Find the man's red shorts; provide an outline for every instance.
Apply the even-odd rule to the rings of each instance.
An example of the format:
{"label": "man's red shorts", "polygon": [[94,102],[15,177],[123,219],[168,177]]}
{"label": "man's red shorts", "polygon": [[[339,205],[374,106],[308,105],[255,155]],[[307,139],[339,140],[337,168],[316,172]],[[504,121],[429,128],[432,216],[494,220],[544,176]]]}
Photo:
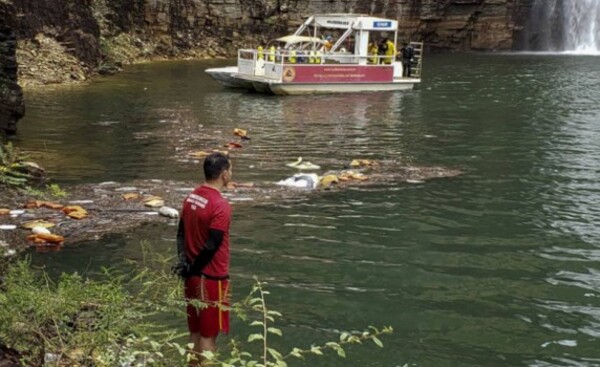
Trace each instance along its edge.
{"label": "man's red shorts", "polygon": [[229,280],[214,280],[203,277],[194,276],[187,279],[185,283],[185,294],[186,300],[191,300],[195,299],[204,303],[207,307],[198,308],[188,303],[187,310],[187,320],[190,333],[199,333],[204,337],[216,337],[220,332],[229,333],[229,316],[230,294]]}

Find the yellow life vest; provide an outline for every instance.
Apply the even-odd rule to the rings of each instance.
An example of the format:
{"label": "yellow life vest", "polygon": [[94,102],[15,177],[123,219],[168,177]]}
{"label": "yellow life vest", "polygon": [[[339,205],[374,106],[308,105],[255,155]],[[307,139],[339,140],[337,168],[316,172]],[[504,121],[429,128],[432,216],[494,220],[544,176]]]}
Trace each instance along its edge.
{"label": "yellow life vest", "polygon": [[257,51],[257,59],[260,60],[264,60],[264,55],[263,48],[262,46],[258,46]]}
{"label": "yellow life vest", "polygon": [[316,64],[321,64],[322,60],[321,59],[321,55],[322,55],[320,51],[316,51],[315,58],[315,60],[314,58]]}
{"label": "yellow life vest", "polygon": [[289,61],[289,63],[291,63],[295,64],[297,61],[297,51],[295,50],[291,50],[290,53],[290,55],[288,59]]}
{"label": "yellow life vest", "polygon": [[314,64],[315,62],[315,55],[316,55],[314,50],[311,50],[309,53],[309,58],[308,60],[309,64]]}
{"label": "yellow life vest", "polygon": [[379,49],[377,45],[375,44],[371,46],[369,50],[369,54],[371,55],[371,59],[370,57],[369,60],[372,64],[377,64],[378,62],[378,55]]}
{"label": "yellow life vest", "polygon": [[386,42],[387,46],[385,62],[386,64],[390,64],[392,63],[396,53],[395,47],[394,43],[389,40]]}
{"label": "yellow life vest", "polygon": [[276,50],[274,46],[272,46],[269,48],[269,52],[268,61],[273,62],[275,61],[275,50]]}

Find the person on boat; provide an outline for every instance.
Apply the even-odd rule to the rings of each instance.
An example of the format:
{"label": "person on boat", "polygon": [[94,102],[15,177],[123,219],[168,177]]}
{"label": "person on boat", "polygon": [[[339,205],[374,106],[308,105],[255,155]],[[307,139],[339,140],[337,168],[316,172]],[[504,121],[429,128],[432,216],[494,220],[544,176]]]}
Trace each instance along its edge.
{"label": "person on boat", "polygon": [[297,62],[300,63],[307,63],[307,59],[306,54],[304,51],[300,50],[298,50],[297,54],[298,58]]}
{"label": "person on boat", "polygon": [[232,212],[230,204],[222,196],[220,191],[231,182],[232,172],[232,163],[224,153],[213,153],[206,157],[203,166],[205,182],[199,186],[184,199],[182,212],[177,233],[177,248],[179,263],[174,266],[173,271],[184,279],[185,297],[187,301],[198,300],[204,304],[199,308],[189,302],[187,306],[187,321],[194,352],[199,356],[204,351],[216,351],[216,338],[220,332],[229,333],[229,313],[228,308],[230,300],[229,275],[230,254],[229,233]]}
{"label": "person on boat", "polygon": [[263,47],[259,45],[257,48],[257,59],[260,60],[264,60],[264,54]]}
{"label": "person on boat", "polygon": [[269,52],[268,61],[273,62],[275,61],[275,56],[276,50],[274,45],[271,45],[269,49]]}
{"label": "person on boat", "polygon": [[349,53],[354,53],[355,49],[355,41],[354,36],[349,36],[346,42],[346,51],[351,52]]}
{"label": "person on boat", "polygon": [[387,46],[388,48],[387,41],[387,37],[383,37],[379,43],[378,46],[379,63],[384,63],[384,61],[387,51]]}
{"label": "person on boat", "polygon": [[396,56],[396,48],[393,42],[388,38],[386,38],[385,41],[385,46],[386,44],[385,51],[385,58],[383,59],[383,63],[386,64],[392,64]]}
{"label": "person on boat", "polygon": [[374,64],[378,64],[378,60],[379,48],[377,44],[377,42],[373,41],[369,44],[368,52],[370,57],[369,59],[369,63]]}
{"label": "person on boat", "polygon": [[333,38],[331,35],[327,35],[325,39],[324,45],[323,47],[326,52],[329,52],[332,48],[334,44],[333,42]]}
{"label": "person on boat", "polygon": [[400,52],[402,56],[403,74],[404,77],[411,77],[412,65],[412,63],[414,59],[414,49],[411,45],[406,42],[405,42],[402,47],[400,51]]}
{"label": "person on boat", "polygon": [[293,49],[289,51],[288,62],[294,64],[297,62],[297,51],[294,49]]}

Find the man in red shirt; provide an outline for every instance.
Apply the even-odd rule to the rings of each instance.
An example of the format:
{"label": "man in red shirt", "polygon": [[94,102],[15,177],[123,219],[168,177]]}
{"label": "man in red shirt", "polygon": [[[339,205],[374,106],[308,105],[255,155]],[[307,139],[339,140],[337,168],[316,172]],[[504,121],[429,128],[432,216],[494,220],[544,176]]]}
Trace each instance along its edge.
{"label": "man in red shirt", "polygon": [[229,269],[230,255],[229,230],[231,219],[231,206],[221,195],[220,190],[230,182],[232,174],[232,165],[230,159],[222,153],[214,153],[206,157],[203,165],[205,182],[185,198],[177,235],[177,244],[179,263],[175,268],[175,272],[185,278],[185,300],[200,300],[206,307],[200,308],[188,303],[187,310],[187,319],[191,342],[194,344],[194,352],[216,351],[216,339],[220,331],[229,333]]}

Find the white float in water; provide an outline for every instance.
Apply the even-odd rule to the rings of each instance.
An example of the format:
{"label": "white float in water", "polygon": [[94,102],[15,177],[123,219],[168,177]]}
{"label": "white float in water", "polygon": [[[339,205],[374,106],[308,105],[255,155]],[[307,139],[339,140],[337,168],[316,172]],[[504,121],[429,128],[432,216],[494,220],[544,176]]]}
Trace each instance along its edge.
{"label": "white float in water", "polygon": [[47,228],[43,227],[33,227],[32,229],[32,233],[35,234],[51,234],[51,233]]}
{"label": "white float in water", "polygon": [[174,219],[179,218],[179,212],[175,209],[170,207],[164,206],[163,206],[158,210],[159,214]]}
{"label": "white float in water", "polygon": [[314,174],[296,174],[284,180],[282,180],[276,183],[278,185],[288,187],[310,189],[315,189],[319,183],[319,179],[318,175]]}
{"label": "white float in water", "polygon": [[93,204],[94,202],[94,200],[73,200],[68,202],[70,203],[69,204],[77,205],[84,204]]}

